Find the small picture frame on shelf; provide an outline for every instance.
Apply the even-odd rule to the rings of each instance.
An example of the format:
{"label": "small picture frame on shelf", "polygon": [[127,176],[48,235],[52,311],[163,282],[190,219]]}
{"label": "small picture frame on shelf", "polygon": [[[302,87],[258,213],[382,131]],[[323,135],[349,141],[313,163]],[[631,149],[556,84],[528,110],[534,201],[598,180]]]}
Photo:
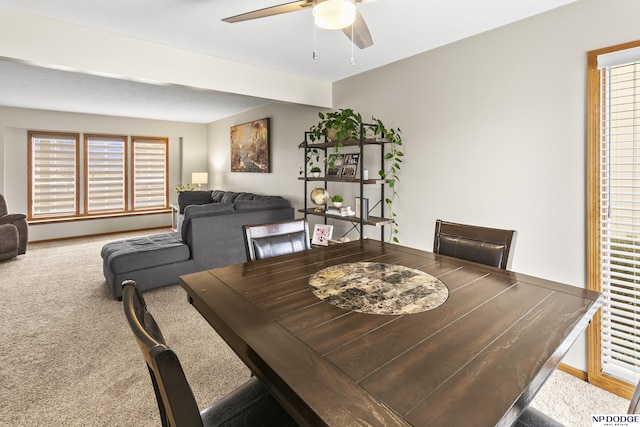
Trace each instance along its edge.
{"label": "small picture frame on shelf", "polygon": [[356,178],[357,174],[358,166],[360,155],[359,153],[353,153],[344,155],[344,159],[341,174],[340,176],[344,178]]}
{"label": "small picture frame on shelf", "polygon": [[355,210],[354,208],[356,218],[360,218],[361,212],[361,207],[362,209],[363,215],[362,219],[367,220],[368,220],[369,207],[368,198],[365,198],[355,197]]}
{"label": "small picture frame on shelf", "polygon": [[328,159],[327,163],[325,177],[334,177],[336,178],[341,176],[342,169],[344,160],[344,156],[341,154],[331,154]]}
{"label": "small picture frame on shelf", "polygon": [[315,245],[328,246],[332,236],[333,229],[333,225],[319,224],[314,225],[314,230],[311,243]]}
{"label": "small picture frame on shelf", "polygon": [[344,165],[342,169],[340,177],[345,178],[355,178],[356,176],[356,166],[354,165]]}
{"label": "small picture frame on shelf", "polygon": [[352,153],[350,154],[346,154],[344,158],[344,165],[354,165],[357,167],[359,163],[360,154],[358,153]]}

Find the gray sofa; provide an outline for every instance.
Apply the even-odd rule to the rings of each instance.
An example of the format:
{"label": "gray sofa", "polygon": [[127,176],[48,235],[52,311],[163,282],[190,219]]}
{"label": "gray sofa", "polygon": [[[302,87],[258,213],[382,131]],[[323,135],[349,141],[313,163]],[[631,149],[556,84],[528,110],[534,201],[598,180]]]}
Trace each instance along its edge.
{"label": "gray sofa", "polygon": [[218,190],[214,191],[181,192],[178,199],[180,228],[177,232],[158,234],[138,238],[109,242],[102,248],[103,270],[106,281],[115,298],[122,299],[121,282],[128,279],[136,281],[140,291],[178,283],[180,275],[224,266],[247,261],[242,226],[246,224],[257,224],[294,219],[294,210],[286,199],[279,196],[267,196]]}

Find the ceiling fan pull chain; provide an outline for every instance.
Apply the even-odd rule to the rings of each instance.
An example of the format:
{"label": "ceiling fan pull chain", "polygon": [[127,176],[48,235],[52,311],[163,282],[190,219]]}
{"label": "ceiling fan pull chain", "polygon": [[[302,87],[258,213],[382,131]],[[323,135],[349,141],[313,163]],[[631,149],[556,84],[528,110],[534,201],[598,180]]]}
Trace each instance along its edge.
{"label": "ceiling fan pull chain", "polygon": [[314,44],[313,53],[313,60],[317,60],[317,43],[316,30],[316,26],[314,23],[313,28],[314,32],[313,33]]}

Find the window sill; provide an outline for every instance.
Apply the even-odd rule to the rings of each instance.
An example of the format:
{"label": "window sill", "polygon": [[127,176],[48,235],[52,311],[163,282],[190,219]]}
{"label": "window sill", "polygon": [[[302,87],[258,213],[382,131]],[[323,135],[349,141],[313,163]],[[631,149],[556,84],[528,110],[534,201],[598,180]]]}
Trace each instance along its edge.
{"label": "window sill", "polygon": [[28,218],[29,225],[47,224],[64,223],[77,221],[94,220],[131,217],[149,215],[164,214],[171,213],[171,208],[161,209],[119,213],[103,214],[91,214],[68,217],[55,218],[53,217],[38,219]]}

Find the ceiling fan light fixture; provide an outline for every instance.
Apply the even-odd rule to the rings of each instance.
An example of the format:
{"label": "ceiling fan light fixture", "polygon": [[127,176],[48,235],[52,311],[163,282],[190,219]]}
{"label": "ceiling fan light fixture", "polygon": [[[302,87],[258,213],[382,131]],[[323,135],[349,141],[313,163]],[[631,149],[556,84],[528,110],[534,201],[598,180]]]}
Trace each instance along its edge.
{"label": "ceiling fan light fixture", "polygon": [[340,29],[348,27],[354,23],[356,15],[356,9],[355,0],[326,0],[322,1],[318,0],[313,7],[314,24],[321,28],[328,29]]}

